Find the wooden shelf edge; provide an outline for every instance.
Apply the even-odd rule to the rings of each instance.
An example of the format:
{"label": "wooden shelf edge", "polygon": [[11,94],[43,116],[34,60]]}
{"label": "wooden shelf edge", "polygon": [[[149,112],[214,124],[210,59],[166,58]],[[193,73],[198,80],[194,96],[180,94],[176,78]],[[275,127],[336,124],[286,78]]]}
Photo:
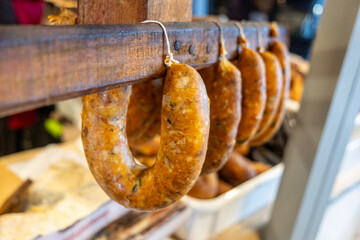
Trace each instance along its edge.
{"label": "wooden shelf edge", "polygon": [[[106,25],[43,26],[0,26],[0,100],[0,117],[42,106],[52,104],[58,101],[77,97],[111,88],[125,84],[133,84],[140,81],[164,77],[165,69],[163,62],[166,53],[163,41],[163,32],[157,24],[111,24]],[[174,54],[174,58],[183,63],[191,65],[198,69],[214,64],[218,60],[219,44],[219,27],[213,23],[207,22],[189,22],[187,23],[165,23],[169,37],[171,50]],[[229,59],[237,57],[237,40],[239,32],[233,23],[221,24]],[[249,24],[244,24],[244,30],[252,48],[257,48],[257,33],[255,27]],[[268,26],[262,26],[261,31],[265,45],[269,43],[268,32]],[[279,40],[287,43],[286,30],[281,28]],[[175,45],[180,46],[180,49],[174,50]]]}

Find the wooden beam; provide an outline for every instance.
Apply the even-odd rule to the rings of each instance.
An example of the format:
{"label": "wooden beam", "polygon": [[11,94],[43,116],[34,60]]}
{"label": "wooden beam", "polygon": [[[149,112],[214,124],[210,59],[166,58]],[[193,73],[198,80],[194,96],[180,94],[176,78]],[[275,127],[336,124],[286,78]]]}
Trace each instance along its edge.
{"label": "wooden beam", "polygon": [[[111,88],[124,84],[132,84],[139,81],[163,77],[165,73],[165,67],[163,63],[165,55],[163,39],[163,32],[157,24],[115,24],[113,25],[85,25],[63,26],[0,26],[0,116],[7,115],[54,103],[60,100],[68,99]],[[204,22],[195,22],[191,23],[170,23],[164,24],[168,30],[171,48],[176,59],[183,63],[189,64],[199,69],[210,65],[216,62],[218,58],[218,49],[219,29],[214,23]],[[222,24],[226,48],[230,59],[236,57],[238,30],[232,23]],[[244,29],[253,49],[257,44],[255,26],[245,25]],[[268,27],[262,27],[261,31],[266,45],[268,41]],[[281,40],[286,42],[285,30],[281,28]],[[175,45],[180,49],[174,50]]]}
{"label": "wooden beam", "polygon": [[90,0],[78,0],[79,23],[83,24],[101,24],[124,23],[132,23],[141,22],[148,19],[156,20],[164,22],[180,22],[191,21],[192,15],[192,0]]}

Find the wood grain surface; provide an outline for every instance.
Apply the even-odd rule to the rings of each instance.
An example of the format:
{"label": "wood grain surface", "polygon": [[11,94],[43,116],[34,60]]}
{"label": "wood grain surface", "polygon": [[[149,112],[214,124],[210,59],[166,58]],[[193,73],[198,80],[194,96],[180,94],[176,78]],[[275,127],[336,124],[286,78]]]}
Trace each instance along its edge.
{"label": "wood grain surface", "polygon": [[132,23],[141,22],[148,19],[156,20],[164,22],[180,22],[191,21],[192,15],[192,0],[95,0],[97,1],[91,0],[89,1],[79,0],[79,24],[99,24],[122,23]]}
{"label": "wood grain surface", "polygon": [[[165,73],[165,67],[163,63],[166,52],[164,46],[162,29],[156,24],[115,24],[111,25],[85,25],[63,26],[0,26],[0,116],[4,116],[14,113],[54,103],[58,101],[112,88],[124,84],[132,84],[144,80],[154,79],[163,77]],[[176,59],[183,63],[189,64],[198,69],[214,64],[218,59],[219,28],[214,23],[204,22],[194,22],[190,23],[169,23],[165,24],[168,31],[171,49]],[[231,59],[237,57],[237,39],[239,32],[233,23],[222,24],[226,48],[228,52],[227,57]],[[255,27],[251,25],[244,25],[244,29],[252,48],[257,47],[256,32]],[[268,26],[261,27],[265,43],[268,43]],[[280,40],[286,43],[285,29],[281,29]],[[181,47],[176,51],[173,46]]]}

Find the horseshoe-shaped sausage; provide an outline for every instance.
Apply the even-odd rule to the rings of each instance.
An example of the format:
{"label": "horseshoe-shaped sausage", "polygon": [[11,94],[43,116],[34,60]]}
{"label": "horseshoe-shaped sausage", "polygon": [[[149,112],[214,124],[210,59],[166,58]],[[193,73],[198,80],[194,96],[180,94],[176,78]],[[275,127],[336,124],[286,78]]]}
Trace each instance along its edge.
{"label": "horseshoe-shaped sausage", "polygon": [[131,92],[131,86],[123,87],[85,96],[82,117],[82,137],[85,153],[90,169],[96,180],[110,198],[126,207],[141,210],[154,210],[165,207],[179,199],[191,189],[200,173],[205,157],[209,132],[209,102],[203,82],[196,70],[185,64],[173,63],[167,70],[163,93],[161,121],[161,135],[160,148],[155,164],[149,168],[137,163],[129,149],[126,132],[126,122],[127,108]]}
{"label": "horseshoe-shaped sausage", "polygon": [[289,95],[290,85],[291,70],[289,54],[286,45],[278,41],[274,41],[270,46],[269,50],[278,58],[283,72],[283,86],[281,94],[281,98],[277,112],[272,122],[269,126],[263,133],[252,140],[251,145],[254,146],[259,146],[263,144],[272,138],[276,133],[280,127],[283,121],[285,114],[285,102]]}
{"label": "horseshoe-shaped sausage", "polygon": [[240,72],[231,62],[227,60],[225,56],[222,56],[217,68],[215,76],[212,81],[204,80],[207,85],[210,101],[210,131],[208,149],[202,171],[202,174],[207,174],[219,170],[226,162],[233,150],[236,140],[236,135],[241,115],[241,76]]}

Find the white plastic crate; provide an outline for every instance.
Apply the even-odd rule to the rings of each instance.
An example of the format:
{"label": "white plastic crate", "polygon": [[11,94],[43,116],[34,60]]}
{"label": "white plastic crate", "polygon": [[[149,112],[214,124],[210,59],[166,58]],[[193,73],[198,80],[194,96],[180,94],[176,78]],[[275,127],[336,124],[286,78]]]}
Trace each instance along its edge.
{"label": "white plastic crate", "polygon": [[178,229],[176,233],[180,238],[192,240],[200,240],[209,238],[218,234],[235,223],[245,219],[256,212],[274,201],[276,195],[283,171],[283,164],[281,163],[262,174],[236,187],[230,191],[216,198],[208,200],[202,200],[186,196],[182,199],[190,209],[191,212],[188,221]]}

